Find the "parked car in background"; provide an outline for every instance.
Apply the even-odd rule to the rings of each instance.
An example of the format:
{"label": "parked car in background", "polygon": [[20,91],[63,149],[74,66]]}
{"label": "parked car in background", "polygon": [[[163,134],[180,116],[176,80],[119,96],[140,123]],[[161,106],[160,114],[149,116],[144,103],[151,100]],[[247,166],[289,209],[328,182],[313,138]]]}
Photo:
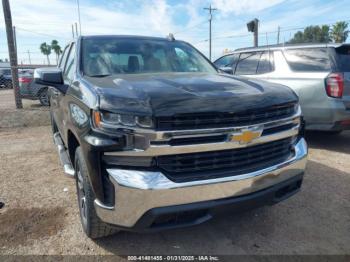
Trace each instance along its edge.
{"label": "parked car in background", "polygon": [[9,89],[7,88],[12,88],[12,80],[11,69],[9,68],[0,68],[0,88],[4,88]]}
{"label": "parked car in background", "polygon": [[21,69],[23,70],[19,70],[19,84],[21,97],[25,99],[38,100],[40,101],[41,105],[46,106],[50,105],[49,104],[48,93],[47,94],[48,89],[47,86],[42,85],[38,84],[33,81],[33,76],[34,70],[32,69]]}
{"label": "parked car in background", "polygon": [[267,46],[256,48],[246,48],[237,50],[216,60],[214,64],[219,68],[227,73],[261,79],[285,85],[291,87],[299,97],[301,106],[306,122],[306,129],[313,130],[329,131],[333,133],[338,133],[343,130],[350,129],[350,44],[299,44],[297,45],[289,45]]}

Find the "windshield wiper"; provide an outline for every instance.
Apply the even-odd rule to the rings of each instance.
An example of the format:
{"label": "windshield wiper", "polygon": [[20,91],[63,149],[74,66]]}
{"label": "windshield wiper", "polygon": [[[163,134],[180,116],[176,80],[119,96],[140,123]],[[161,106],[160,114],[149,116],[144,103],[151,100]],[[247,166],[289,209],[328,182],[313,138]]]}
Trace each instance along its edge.
{"label": "windshield wiper", "polygon": [[87,75],[90,77],[100,77],[100,78],[109,76],[112,74],[97,74],[95,75]]}

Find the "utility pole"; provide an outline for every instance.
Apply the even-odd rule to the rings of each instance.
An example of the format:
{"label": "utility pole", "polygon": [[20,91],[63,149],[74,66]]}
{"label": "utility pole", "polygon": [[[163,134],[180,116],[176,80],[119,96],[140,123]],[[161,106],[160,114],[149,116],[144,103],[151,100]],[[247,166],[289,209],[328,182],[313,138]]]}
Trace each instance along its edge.
{"label": "utility pole", "polygon": [[254,34],[254,47],[258,47],[258,32],[259,20],[255,18],[255,19],[247,23],[247,27],[249,32],[253,32]]}
{"label": "utility pole", "polygon": [[78,37],[79,36],[78,31],[77,23],[75,21],[75,25],[76,37]]}
{"label": "utility pole", "polygon": [[2,0],[2,3],[5,23],[6,29],[7,38],[9,55],[10,61],[12,78],[12,82],[14,93],[15,98],[16,108],[20,109],[23,108],[19,87],[18,80],[18,75],[17,54],[14,39],[14,34],[12,24],[11,10],[10,7],[9,0]]}
{"label": "utility pole", "polygon": [[72,25],[72,32],[73,40],[75,38],[74,31],[74,25],[72,23],[71,27]]}
{"label": "utility pole", "polygon": [[30,66],[31,64],[31,60],[30,51],[28,49],[27,51],[29,62]]}
{"label": "utility pole", "polygon": [[277,40],[277,44],[279,44],[280,36],[280,26],[278,26]]}
{"label": "utility pole", "polygon": [[204,8],[204,9],[209,11],[209,59],[211,62],[212,46],[212,12],[217,10],[216,8],[212,8],[210,4],[209,8]]}
{"label": "utility pole", "polygon": [[17,48],[16,33],[16,28],[17,27],[13,26],[13,34],[14,44],[16,52],[17,54]]}
{"label": "utility pole", "polygon": [[77,0],[78,13],[79,27],[79,32],[80,34],[78,35],[81,35],[81,22],[80,11],[80,7],[79,0]]}

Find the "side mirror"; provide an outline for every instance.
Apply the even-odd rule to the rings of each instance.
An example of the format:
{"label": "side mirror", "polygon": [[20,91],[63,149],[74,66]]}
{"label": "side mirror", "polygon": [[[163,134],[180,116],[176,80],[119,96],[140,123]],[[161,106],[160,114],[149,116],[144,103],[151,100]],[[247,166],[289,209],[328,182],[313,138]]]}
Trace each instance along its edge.
{"label": "side mirror", "polygon": [[232,75],[233,73],[233,69],[230,67],[221,67],[217,70],[219,70],[219,72],[230,74]]}
{"label": "side mirror", "polygon": [[64,84],[62,70],[59,68],[47,67],[49,68],[39,68],[35,69],[34,74],[34,79],[35,83],[48,86],[51,86],[55,88],[64,94],[66,93],[68,86]]}

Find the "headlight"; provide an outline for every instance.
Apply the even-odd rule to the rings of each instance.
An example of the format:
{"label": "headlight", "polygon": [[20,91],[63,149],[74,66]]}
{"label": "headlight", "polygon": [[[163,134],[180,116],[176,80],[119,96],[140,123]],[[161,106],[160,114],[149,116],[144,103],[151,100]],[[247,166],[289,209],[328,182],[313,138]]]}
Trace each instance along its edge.
{"label": "headlight", "polygon": [[152,128],[153,126],[152,118],[148,116],[137,116],[126,114],[120,114],[105,112],[100,112],[94,111],[93,114],[94,125],[99,128],[104,128],[111,129],[120,127],[122,128],[131,127]]}

